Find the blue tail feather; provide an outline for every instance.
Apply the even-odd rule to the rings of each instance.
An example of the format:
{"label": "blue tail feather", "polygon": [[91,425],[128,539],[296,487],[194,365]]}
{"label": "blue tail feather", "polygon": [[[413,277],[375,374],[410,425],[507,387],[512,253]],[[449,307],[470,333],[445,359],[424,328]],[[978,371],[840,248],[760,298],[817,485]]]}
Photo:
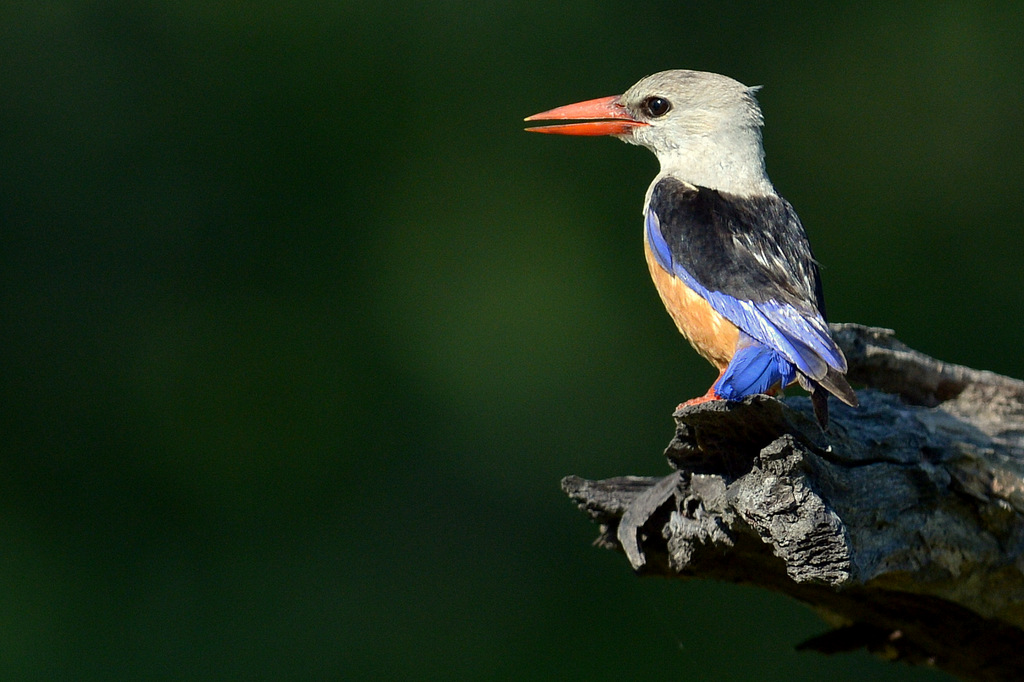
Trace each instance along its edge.
{"label": "blue tail feather", "polygon": [[796,379],[795,367],[779,353],[747,337],[741,341],[731,362],[713,388],[717,395],[728,400],[739,400],[748,395],[766,393],[775,387],[784,387]]}

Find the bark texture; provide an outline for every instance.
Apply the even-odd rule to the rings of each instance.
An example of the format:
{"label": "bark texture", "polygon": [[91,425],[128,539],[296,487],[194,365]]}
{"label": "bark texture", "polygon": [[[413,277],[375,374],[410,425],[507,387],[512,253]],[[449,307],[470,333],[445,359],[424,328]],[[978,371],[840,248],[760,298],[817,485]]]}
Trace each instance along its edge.
{"label": "bark texture", "polygon": [[740,402],[710,402],[676,411],[676,434],[665,453],[675,471],[664,478],[624,477],[592,482],[572,475],[563,480],[564,491],[601,526],[598,544],[623,550],[634,569],[643,574],[712,578],[758,585],[785,593],[815,607],[835,629],[800,646],[831,653],[863,647],[891,658],[936,666],[967,680],[1024,680],[1024,382],[936,360],[903,346],[889,330],[847,324],[833,326],[833,333],[849,359],[851,381],[867,387],[857,392],[862,406],[854,410],[831,400],[832,416],[828,433],[816,426],[808,399],[755,396]]}

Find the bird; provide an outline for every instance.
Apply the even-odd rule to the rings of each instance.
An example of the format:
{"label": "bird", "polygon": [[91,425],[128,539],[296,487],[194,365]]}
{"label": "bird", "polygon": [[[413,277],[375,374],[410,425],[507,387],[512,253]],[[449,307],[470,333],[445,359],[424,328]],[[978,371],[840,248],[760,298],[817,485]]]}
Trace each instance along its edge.
{"label": "bird", "polygon": [[767,174],[762,140],[763,114],[755,96],[759,90],[717,73],[678,69],[648,75],[620,95],[589,100],[552,109],[527,117],[524,121],[563,121],[555,124],[526,128],[531,132],[580,136],[611,136],[654,152],[661,168],[648,189],[644,204],[644,252],[653,283],[677,328],[699,354],[719,370],[719,377],[703,396],[685,402],[680,407],[715,400],[737,401],[755,394],[775,395],[796,382],[810,393],[815,418],[824,430],[828,425],[828,394],[855,408],[859,399],[846,379],[847,361],[827,327],[821,276],[802,223],[792,206],[777,193]]}

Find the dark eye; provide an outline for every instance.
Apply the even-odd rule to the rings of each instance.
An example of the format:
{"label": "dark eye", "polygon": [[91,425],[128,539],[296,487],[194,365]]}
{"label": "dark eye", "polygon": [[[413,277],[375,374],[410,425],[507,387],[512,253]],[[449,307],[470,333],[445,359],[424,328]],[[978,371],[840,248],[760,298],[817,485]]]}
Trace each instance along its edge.
{"label": "dark eye", "polygon": [[671,108],[670,102],[662,97],[652,96],[643,101],[643,109],[646,114],[653,118],[661,117],[669,112]]}

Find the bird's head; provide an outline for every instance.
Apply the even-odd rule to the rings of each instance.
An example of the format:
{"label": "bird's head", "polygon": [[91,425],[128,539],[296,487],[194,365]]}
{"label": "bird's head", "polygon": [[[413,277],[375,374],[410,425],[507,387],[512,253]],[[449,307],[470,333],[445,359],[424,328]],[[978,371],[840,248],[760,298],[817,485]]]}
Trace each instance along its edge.
{"label": "bird's head", "polygon": [[662,174],[673,173],[686,182],[746,194],[772,190],[764,170],[760,129],[763,122],[761,111],[754,96],[757,90],[720,74],[685,70],[670,70],[645,77],[621,95],[596,99],[560,107],[528,117],[526,121],[569,120],[576,122],[528,128],[532,132],[572,135],[611,135],[630,143],[645,146],[657,155],[662,166]]}

